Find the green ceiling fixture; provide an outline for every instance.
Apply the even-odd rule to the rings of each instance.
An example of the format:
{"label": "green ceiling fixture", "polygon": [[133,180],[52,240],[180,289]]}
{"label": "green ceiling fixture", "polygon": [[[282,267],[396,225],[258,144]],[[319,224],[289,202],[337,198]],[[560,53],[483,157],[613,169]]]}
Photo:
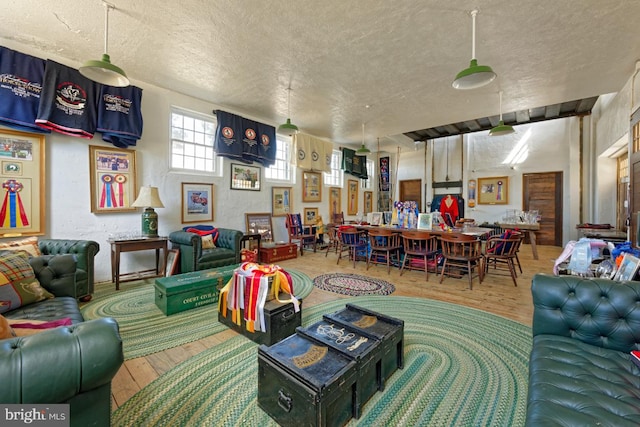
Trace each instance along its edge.
{"label": "green ceiling fixture", "polygon": [[486,85],[492,82],[496,77],[496,75],[490,67],[485,65],[478,65],[475,53],[476,16],[478,12],[478,10],[471,11],[472,21],[472,58],[470,62],[470,66],[458,73],[452,85],[455,89],[465,90],[478,88]]}
{"label": "green ceiling fixture", "polygon": [[356,150],[356,153],[359,154],[364,154],[371,153],[371,152],[365,145],[364,140],[365,142],[365,136],[364,138],[365,132],[364,133],[365,125],[363,122],[362,127],[362,143],[361,147]]}
{"label": "green ceiling fixture", "polygon": [[104,1],[102,2],[105,9],[105,30],[104,53],[100,60],[90,60],[86,62],[79,68],[79,72],[84,76],[96,82],[106,85],[118,87],[124,87],[129,86],[130,82],[123,70],[110,62],[110,58],[108,54],[108,16],[111,9],[115,9],[115,6]]}
{"label": "green ceiling fixture", "polygon": [[295,124],[291,123],[290,114],[290,98],[291,88],[289,85],[288,89],[288,114],[287,118],[286,123],[282,124],[278,127],[278,132],[291,136],[296,133],[299,129]]}
{"label": "green ceiling fixture", "polygon": [[509,125],[505,125],[503,120],[502,113],[502,91],[499,92],[500,102],[500,117],[498,125],[492,128],[489,132],[489,136],[498,136],[510,134],[515,132],[514,128]]}

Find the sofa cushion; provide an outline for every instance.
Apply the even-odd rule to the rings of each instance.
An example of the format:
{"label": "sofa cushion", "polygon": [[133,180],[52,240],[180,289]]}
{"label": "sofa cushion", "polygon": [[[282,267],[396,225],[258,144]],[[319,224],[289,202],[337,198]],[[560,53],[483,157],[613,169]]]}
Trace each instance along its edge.
{"label": "sofa cushion", "polygon": [[53,321],[69,317],[73,324],[82,323],[84,320],[77,302],[75,298],[71,297],[56,297],[52,299],[47,299],[33,304],[27,305],[3,314],[7,319],[25,319],[43,321]]}
{"label": "sofa cushion", "polygon": [[38,245],[38,237],[30,237],[24,239],[12,241],[0,242],[0,250],[22,250],[26,251],[29,255],[34,256],[40,256],[41,252]]}
{"label": "sofa cushion", "polygon": [[17,308],[50,298],[55,297],[43,288],[38,281],[32,268],[28,261],[28,254],[24,251],[0,251],[0,313],[4,313]]}

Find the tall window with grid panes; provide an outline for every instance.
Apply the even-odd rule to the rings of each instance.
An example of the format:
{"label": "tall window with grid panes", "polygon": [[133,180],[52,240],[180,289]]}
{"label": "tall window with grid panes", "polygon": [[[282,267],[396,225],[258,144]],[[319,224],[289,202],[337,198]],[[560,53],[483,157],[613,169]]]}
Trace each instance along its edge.
{"label": "tall window with grid panes", "polygon": [[171,129],[170,166],[172,170],[195,172],[206,172],[221,176],[222,172],[222,159],[214,154],[214,138],[217,122],[215,116],[198,113],[175,107],[171,107]]}

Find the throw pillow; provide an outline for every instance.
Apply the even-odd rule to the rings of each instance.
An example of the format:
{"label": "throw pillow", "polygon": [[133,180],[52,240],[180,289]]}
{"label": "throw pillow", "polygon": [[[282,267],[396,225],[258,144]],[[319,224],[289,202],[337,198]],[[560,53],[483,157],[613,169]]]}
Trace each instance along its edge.
{"label": "throw pillow", "polygon": [[51,321],[42,321],[30,319],[8,319],[8,323],[12,329],[15,336],[26,336],[35,334],[43,331],[61,326],[67,326],[72,325],[72,321],[69,317]]}
{"label": "throw pillow", "polygon": [[[202,242],[203,248],[207,248],[203,245],[208,244],[214,244],[208,248],[215,248],[219,234],[218,228],[207,226],[198,226],[196,227],[188,227],[184,229],[184,231],[194,233],[199,235],[203,238]],[[204,240],[204,236],[212,236],[212,243],[206,242]],[[202,227],[207,227],[206,229],[202,229]]]}
{"label": "throw pillow", "polygon": [[11,310],[49,298],[55,297],[43,288],[36,278],[33,270],[28,261],[28,254],[24,251],[6,251],[0,251],[0,313],[4,313]]}
{"label": "throw pillow", "polygon": [[209,234],[210,235],[205,235],[201,236],[202,244],[202,248],[205,249],[211,249],[216,247],[213,238],[213,236]]}
{"label": "throw pillow", "polygon": [[0,250],[24,250],[32,256],[40,256],[41,254],[38,245],[38,241],[37,237],[30,237],[21,240],[2,242],[0,242]]}

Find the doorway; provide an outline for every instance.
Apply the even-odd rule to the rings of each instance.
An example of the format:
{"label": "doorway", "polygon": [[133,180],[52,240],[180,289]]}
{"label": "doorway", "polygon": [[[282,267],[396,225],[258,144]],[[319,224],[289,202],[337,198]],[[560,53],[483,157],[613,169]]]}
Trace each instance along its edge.
{"label": "doorway", "polygon": [[540,230],[537,234],[537,244],[546,245],[562,246],[563,238],[562,234],[563,212],[563,198],[562,194],[563,172],[548,172],[546,173],[532,173],[523,175],[523,210],[538,210],[541,217],[540,224]]}
{"label": "doorway", "polygon": [[423,212],[421,208],[422,181],[421,179],[420,179],[413,180],[403,180],[399,182],[399,201],[416,201],[419,212]]}

